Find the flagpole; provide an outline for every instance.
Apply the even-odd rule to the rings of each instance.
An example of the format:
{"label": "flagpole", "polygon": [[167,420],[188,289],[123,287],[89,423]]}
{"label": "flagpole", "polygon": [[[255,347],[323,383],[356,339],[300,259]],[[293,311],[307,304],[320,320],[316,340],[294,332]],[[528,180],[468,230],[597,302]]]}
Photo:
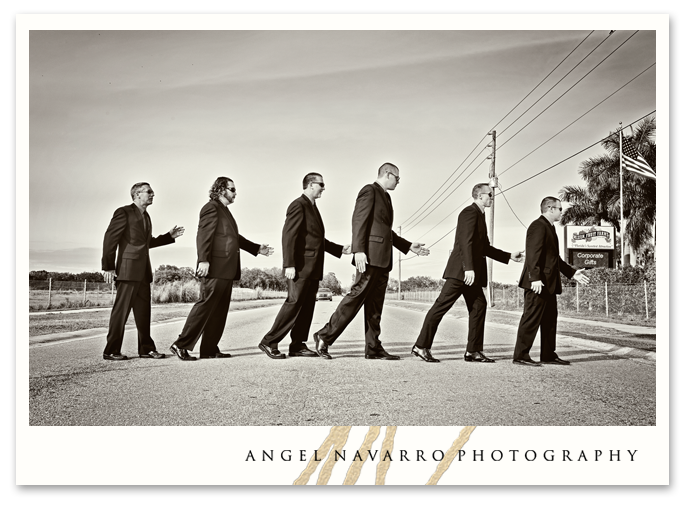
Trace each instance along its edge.
{"label": "flagpole", "polygon": [[624,268],[625,248],[625,233],[624,210],[623,185],[623,169],[622,146],[622,127],[620,122],[619,135],[619,153],[620,175],[620,218],[621,240],[621,268]]}

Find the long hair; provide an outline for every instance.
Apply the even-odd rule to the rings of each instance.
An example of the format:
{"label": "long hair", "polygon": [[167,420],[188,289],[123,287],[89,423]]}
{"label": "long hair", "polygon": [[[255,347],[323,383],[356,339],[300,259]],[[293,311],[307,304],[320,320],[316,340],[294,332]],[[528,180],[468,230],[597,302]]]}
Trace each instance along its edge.
{"label": "long hair", "polygon": [[230,178],[221,176],[217,178],[214,182],[209,191],[210,200],[219,200],[220,196],[224,193],[227,188],[228,183],[233,181]]}

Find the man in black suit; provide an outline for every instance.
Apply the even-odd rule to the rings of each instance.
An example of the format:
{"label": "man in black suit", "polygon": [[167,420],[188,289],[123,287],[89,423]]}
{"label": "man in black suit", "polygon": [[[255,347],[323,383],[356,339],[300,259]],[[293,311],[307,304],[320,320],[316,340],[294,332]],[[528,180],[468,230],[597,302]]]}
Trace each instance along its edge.
{"label": "man in black suit", "polygon": [[518,285],[525,289],[524,300],[524,309],[519,325],[513,363],[519,365],[540,366],[541,364],[531,359],[529,353],[539,327],[541,332],[541,344],[540,361],[545,364],[570,365],[569,361],[559,358],[555,352],[556,347],[557,295],[561,293],[560,273],[583,284],[588,284],[589,280],[584,273],[585,269],[576,270],[559,257],[559,244],[554,224],[561,219],[562,209],[560,200],[553,197],[545,197],[540,206],[542,215],[529,225],[526,238],[526,261]]}
{"label": "man in black suit", "polygon": [[459,214],[454,246],[446,267],[443,277],[446,281],[438,298],[428,312],[417,340],[412,349],[412,354],[427,362],[440,362],[430,352],[439,323],[462,294],[469,312],[467,348],[464,357],[465,361],[489,363],[495,362],[483,353],[484,335],[484,327],[487,303],[483,290],[488,281],[486,256],[506,264],[511,260],[522,262],[522,252],[509,253],[495,248],[489,243],[484,213],[485,208],[492,206],[493,194],[487,182],[474,185],[472,191],[473,203],[467,207]]}
{"label": "man in black suit", "polygon": [[345,295],[328,323],[314,335],[317,352],[322,358],[331,359],[328,349],[341,334],[363,306],[365,306],[365,359],[397,360],[401,358],[387,353],[379,340],[381,315],[390,272],[392,268],[392,247],[396,247],[405,254],[410,250],[419,255],[428,255],[429,251],[419,243],[411,243],[400,237],[392,230],[393,218],[393,209],[390,196],[388,192],[396,188],[400,180],[398,167],[390,163],[385,163],[379,168],[377,180],[373,184],[369,184],[362,188],[357,197],[352,219],[352,250],[354,254],[353,263],[357,269],[355,281],[349,292]]}
{"label": "man in black suit", "polygon": [[323,276],[323,270],[325,251],[339,258],[344,254],[350,254],[350,245],[343,246],[325,239],[325,228],[315,200],[320,198],[325,188],[323,177],[317,173],[312,172],[303,177],[303,194],[289,205],[282,233],[283,263],[284,274],[288,281],[288,295],[277,316],[272,327],[259,344],[259,348],[273,359],[282,359],[286,356],[278,351],[278,343],[291,331],[291,343],[289,347],[289,357],[317,357],[318,355],[306,346],[314,310],[319,283]]}
{"label": "man in black suit", "polygon": [[158,352],[150,334],[150,321],[151,307],[150,284],[153,278],[148,249],[172,243],[184,233],[184,228],[175,226],[167,233],[153,238],[151,220],[146,210],[153,202],[154,192],[148,183],[142,182],[134,184],[130,191],[133,203],[119,208],[115,211],[104,237],[102,263],[104,280],[109,283],[116,281],[117,292],[110,319],[106,346],[103,352],[104,360],[127,360],[127,356],[121,354],[125,325],[132,309],[138,333],[138,351],[140,358],[162,359],[166,355]]}
{"label": "man in black suit", "polygon": [[196,241],[197,245],[197,275],[201,277],[200,292],[200,299],[192,308],[179,337],[170,347],[171,351],[182,360],[197,360],[189,354],[201,336],[200,358],[228,358],[232,355],[220,351],[218,347],[225,326],[231,298],[233,281],[241,278],[240,248],[256,256],[260,254],[270,256],[274,250],[265,244],[261,245],[251,242],[239,234],[237,224],[227,206],[234,202],[237,195],[235,183],[228,177],[218,177],[209,191],[210,200],[201,208]]}

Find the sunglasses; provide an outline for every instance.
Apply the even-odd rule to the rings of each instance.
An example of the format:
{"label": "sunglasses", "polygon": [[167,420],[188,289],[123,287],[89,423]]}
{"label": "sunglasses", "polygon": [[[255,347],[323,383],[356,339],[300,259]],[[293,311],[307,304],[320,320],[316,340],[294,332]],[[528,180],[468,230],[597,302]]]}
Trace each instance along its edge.
{"label": "sunglasses", "polygon": [[554,209],[558,210],[562,212],[563,208],[561,207],[559,207],[551,206],[552,209]]}
{"label": "sunglasses", "polygon": [[236,193],[236,188],[234,187],[232,188],[225,188],[229,191],[233,193]]}
{"label": "sunglasses", "polygon": [[396,180],[397,183],[399,183],[400,179],[400,177],[390,172],[388,172],[388,174],[393,176]]}
{"label": "sunglasses", "polygon": [[314,182],[314,181],[310,184],[316,184],[320,186],[322,188],[326,187],[324,182]]}

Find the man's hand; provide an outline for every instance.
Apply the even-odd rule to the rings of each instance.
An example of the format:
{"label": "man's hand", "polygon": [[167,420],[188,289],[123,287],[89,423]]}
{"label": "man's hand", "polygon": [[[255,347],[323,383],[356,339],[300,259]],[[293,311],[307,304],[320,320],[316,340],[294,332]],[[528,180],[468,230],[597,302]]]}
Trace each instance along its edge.
{"label": "man's hand", "polygon": [[198,264],[197,271],[197,275],[201,277],[204,277],[208,275],[210,263],[208,262],[201,262]]}
{"label": "man's hand", "polygon": [[523,263],[525,258],[524,255],[524,251],[519,251],[511,253],[511,260],[522,263],[522,261]]}
{"label": "man's hand", "polygon": [[366,264],[368,263],[366,255],[364,252],[358,252],[354,254],[354,259],[357,270],[357,271],[362,273],[365,272],[366,268]]}
{"label": "man's hand", "polygon": [[270,247],[266,244],[262,244],[259,250],[259,254],[261,254],[265,256],[269,256],[274,253],[274,248]]}
{"label": "man's hand", "polygon": [[575,272],[575,273],[573,277],[577,282],[584,285],[588,285],[589,281],[590,281],[588,277],[585,274],[585,269],[580,269]]}
{"label": "man's hand", "polygon": [[103,271],[103,277],[105,282],[108,283],[112,283],[115,279],[116,275],[115,274],[115,270],[110,270],[106,271]]}
{"label": "man's hand", "polygon": [[295,272],[296,274],[295,267],[288,267],[286,268],[285,269],[285,277],[290,280],[293,280],[295,277]]}
{"label": "man's hand", "polygon": [[169,232],[173,239],[175,239],[178,237],[182,236],[185,230],[184,227],[178,227],[174,225],[174,226]]}
{"label": "man's hand", "polygon": [[467,271],[465,271],[464,283],[469,286],[470,286],[474,283],[475,279],[475,271],[471,270]]}
{"label": "man's hand", "polygon": [[351,245],[349,244],[343,247],[342,255],[349,255],[351,252]]}
{"label": "man's hand", "polygon": [[531,290],[537,294],[540,294],[542,290],[543,285],[542,281],[538,280],[539,281],[533,281],[531,284]]}
{"label": "man's hand", "polygon": [[413,243],[410,249],[416,254],[421,256],[425,256],[429,255],[429,250],[425,248],[423,248],[424,244],[425,243]]}

